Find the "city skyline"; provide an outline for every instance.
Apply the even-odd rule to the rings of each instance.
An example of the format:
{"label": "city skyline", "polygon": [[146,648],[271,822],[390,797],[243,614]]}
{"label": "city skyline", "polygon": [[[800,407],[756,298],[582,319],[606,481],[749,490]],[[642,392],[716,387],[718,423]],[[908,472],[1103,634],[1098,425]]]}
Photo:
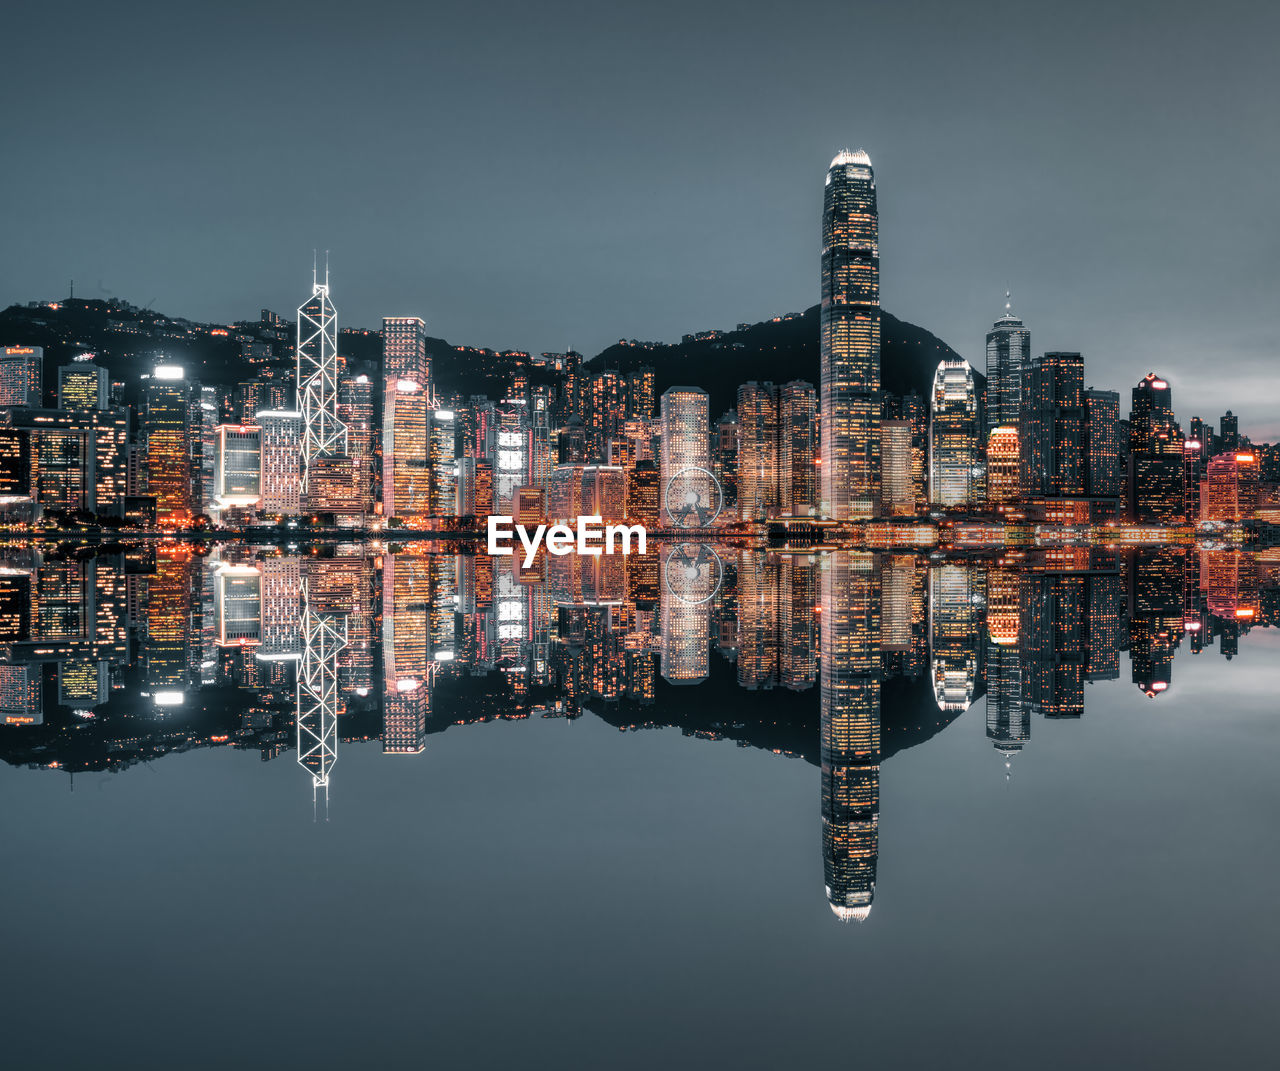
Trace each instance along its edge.
{"label": "city skyline", "polygon": [[[129,20],[144,7],[76,8],[57,34],[69,61],[53,85],[15,58],[20,107],[6,132],[21,165],[0,176],[4,199],[32,209],[11,220],[0,291],[6,301],[64,296],[70,277],[90,297],[104,290],[210,321],[239,318],[257,306],[292,308],[295,266],[315,247],[332,249],[347,322],[373,328],[384,314],[424,316],[436,334],[470,346],[597,351],[618,337],[666,338],[806,307],[812,303],[815,243],[808,225],[814,172],[839,144],[864,144],[894,194],[881,200],[884,237],[896,247],[883,277],[883,306],[932,330],[980,369],[982,336],[1007,288],[1045,349],[1076,349],[1104,360],[1131,353],[1205,397],[1207,410],[1229,407],[1203,355],[1227,361],[1247,388],[1238,412],[1267,439],[1280,434],[1267,403],[1277,327],[1269,299],[1277,272],[1253,220],[1267,217],[1275,148],[1267,139],[1236,139],[1217,117],[1265,126],[1261,102],[1274,96],[1274,71],[1243,57],[1273,35],[1275,14],[1254,9],[1239,28],[1183,3],[1111,11],[1106,37],[1089,34],[1065,13],[1006,19],[1003,6],[921,9],[950,32],[946,46],[919,34],[907,14],[810,6],[764,41],[758,24],[719,25],[708,11],[671,22],[656,8],[634,28],[654,54],[669,56],[673,77],[655,99],[642,101],[638,55],[602,63],[611,25],[576,27],[560,8],[540,11],[542,46],[569,64],[538,62],[506,33],[491,41],[486,62],[466,50],[440,55],[442,35],[475,29],[471,16],[451,11],[429,28],[409,18],[376,79],[344,89],[336,119],[339,141],[355,145],[400,128],[411,111],[424,133],[394,170],[345,163],[322,182],[287,157],[302,136],[275,122],[297,99],[287,77],[315,54],[336,55],[340,28],[369,43],[376,31],[355,21],[292,40],[279,7],[265,6],[250,25],[231,12],[201,30],[252,73],[245,85],[225,84],[217,108],[174,63],[182,50],[165,20]],[[872,69],[852,103],[824,104],[803,64],[808,12],[862,25],[883,47],[861,58]],[[90,90],[115,89],[120,116],[151,131],[140,149],[75,119],[61,126],[25,123],[18,114],[73,113]],[[1196,170],[1179,164],[1188,153],[1212,161],[1214,182],[1228,191],[1195,234],[1202,273],[1174,271],[1184,239],[1180,209],[1202,194]],[[722,148],[694,135],[698,115],[718,120],[729,144],[761,147],[728,197]],[[732,59],[764,46],[782,56],[780,92],[762,98]],[[497,308],[485,297],[503,284],[484,248],[515,238],[514,267],[529,283]],[[495,211],[505,152],[519,159],[529,178],[517,202]],[[169,84],[162,96],[119,74],[133,60]],[[575,64],[600,83],[598,105],[573,99]],[[1084,93],[1051,75],[1054,57],[1090,73]],[[47,32],[46,16],[25,9],[12,26],[16,38]],[[537,118],[522,131],[503,112],[518,92]],[[273,62],[256,68],[247,47],[263,33],[274,41]],[[434,63],[402,62],[416,26]],[[919,56],[917,85],[892,75],[894,58]],[[1202,60],[1189,71],[1169,58],[1194,44]],[[1004,49],[999,68],[969,62],[992,46]],[[242,173],[240,141],[267,146]],[[202,121],[199,139],[182,132],[183,114]],[[981,147],[1004,142],[1018,151],[988,156]],[[133,178],[135,161],[158,185]],[[1100,374],[1091,386],[1126,388]],[[517,10],[508,26],[531,28]],[[1136,46],[1154,32],[1162,47]]]}
{"label": "city skyline", "polygon": [[1275,255],[1279,7],[1254,0],[1084,0],[1068,6],[1009,0],[654,0],[650,3],[228,0],[216,5],[68,0],[6,9],[0,181],[0,689],[1,933],[7,1063],[22,1071],[441,1066],[472,1069],[1083,1068],[1264,1067],[1272,1051],[1280,866],[1280,264]]}

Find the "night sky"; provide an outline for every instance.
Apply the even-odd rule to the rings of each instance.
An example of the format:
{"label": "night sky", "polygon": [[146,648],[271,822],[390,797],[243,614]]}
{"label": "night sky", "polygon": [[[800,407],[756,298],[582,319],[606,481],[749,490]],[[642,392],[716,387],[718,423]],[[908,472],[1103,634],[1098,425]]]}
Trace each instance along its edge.
{"label": "night sky", "polygon": [[449,341],[500,348],[598,350],[621,337],[675,341],[683,333],[800,310],[818,300],[822,179],[835,150],[865,147],[876,166],[881,214],[882,302],[890,312],[931,329],[981,368],[983,337],[1010,287],[1035,350],[1081,349],[1090,384],[1125,390],[1152,368],[1170,378],[1180,420],[1235,409],[1254,438],[1280,437],[1276,379],[1280,250],[1276,222],[1280,13],[1272,4],[756,3],[454,3],[406,4],[28,4],[5,11],[0,303],[62,297],[72,276],[80,297],[115,295],[171,314],[211,320],[252,319],[263,306],[290,314],[308,293],[312,247],[332,250],[334,298],[344,325],[376,327],[383,315],[421,315]]}

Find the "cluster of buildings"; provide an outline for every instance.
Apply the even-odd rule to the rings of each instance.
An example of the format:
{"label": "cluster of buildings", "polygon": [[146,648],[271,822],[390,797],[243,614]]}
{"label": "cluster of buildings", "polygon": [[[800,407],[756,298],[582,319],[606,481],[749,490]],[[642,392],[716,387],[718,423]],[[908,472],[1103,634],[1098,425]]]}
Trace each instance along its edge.
{"label": "cluster of buildings", "polygon": [[1064,524],[1117,521],[1164,526],[1210,521],[1233,522],[1252,517],[1258,509],[1260,458],[1228,410],[1216,431],[1199,417],[1192,417],[1185,432],[1175,418],[1169,381],[1151,372],[1134,386],[1127,416],[1117,392],[1087,387],[1083,359],[1079,352],[1031,353],[1030,332],[1008,305],[987,336],[985,391],[968,363],[957,358],[939,363],[928,396],[897,397],[880,391],[878,222],[874,173],[866,153],[845,151],[835,157],[827,174],[823,221],[821,336],[821,492],[817,514],[839,520],[918,515],[939,510],[994,512],[1014,518]]}
{"label": "cluster of buildings", "polygon": [[[1126,413],[1117,392],[1088,387],[1081,353],[1056,351],[1032,355],[1030,331],[1008,306],[986,337],[986,384],[962,358],[940,362],[927,395],[882,391],[877,197],[873,170],[865,151],[838,153],[826,175],[822,227],[819,381],[745,382],[737,390],[736,406],[713,421],[707,393],[697,386],[672,386],[657,397],[653,367],[635,364],[629,371],[593,366],[576,353],[502,353],[500,377],[485,395],[444,391],[436,378],[424,320],[391,316],[382,321],[380,360],[352,361],[344,352],[326,269],[291,323],[265,310],[260,322],[209,330],[239,342],[241,361],[253,375],[233,388],[203,385],[176,362],[160,362],[136,384],[116,383],[87,355],[58,370],[56,405],[46,409],[43,356],[38,347],[9,346],[0,353],[0,512],[10,521],[87,517],[137,527],[187,528],[203,522],[239,527],[307,515],[346,527],[468,528],[493,513],[556,522],[585,512],[668,530],[748,524],[788,518],[824,518],[838,522],[954,511],[1061,525],[1117,521],[1162,526],[1247,520],[1260,508],[1260,457],[1228,411],[1215,428],[1194,416],[1185,429],[1175,418],[1169,381],[1151,372],[1133,388]],[[291,368],[274,360],[288,346]]]}

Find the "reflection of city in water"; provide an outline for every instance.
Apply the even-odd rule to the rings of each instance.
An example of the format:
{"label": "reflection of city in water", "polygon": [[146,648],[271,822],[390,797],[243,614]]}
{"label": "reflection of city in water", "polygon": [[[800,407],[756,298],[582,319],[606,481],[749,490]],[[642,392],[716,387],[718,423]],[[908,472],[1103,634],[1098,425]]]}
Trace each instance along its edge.
{"label": "reflection of city in water", "polygon": [[1248,631],[1280,623],[1280,559],[1274,552],[1164,547],[1122,551],[1071,547],[1018,551],[985,561],[872,552],[786,553],[692,543],[661,545],[646,557],[543,557],[524,570],[517,559],[348,544],[321,545],[290,552],[228,544],[208,551],[164,543],[102,550],[7,549],[0,560],[0,750],[8,764],[67,771],[118,770],[177,751],[221,745],[296,758],[322,818],[344,746],[375,740],[398,762],[428,752],[430,737],[452,726],[495,719],[576,718],[588,712],[623,730],[674,726],[686,734],[801,757],[819,767],[824,886],[831,909],[840,919],[865,919],[871,911],[878,871],[882,761],[923,742],[985,697],[985,732],[997,754],[992,776],[1010,777],[1038,718],[1071,719],[1087,714],[1087,685],[1131,674],[1133,702],[1154,700],[1175,687],[1175,654],[1235,656]]}

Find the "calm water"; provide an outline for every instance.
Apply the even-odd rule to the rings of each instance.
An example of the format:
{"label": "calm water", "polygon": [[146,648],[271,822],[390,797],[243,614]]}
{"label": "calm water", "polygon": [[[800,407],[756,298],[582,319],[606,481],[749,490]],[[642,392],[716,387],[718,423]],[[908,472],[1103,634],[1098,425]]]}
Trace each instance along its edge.
{"label": "calm water", "polygon": [[518,576],[507,561],[350,545],[285,553],[224,545],[206,556],[172,545],[102,554],[0,551],[0,791],[7,865],[0,893],[6,1064],[13,1067],[775,1067],[874,1064],[897,1067],[1255,1066],[1267,1062],[1277,982],[1280,779],[1280,559],[1225,550],[1042,553],[984,562],[857,554],[785,557],[724,547],[667,547],[642,560],[556,558]]}

